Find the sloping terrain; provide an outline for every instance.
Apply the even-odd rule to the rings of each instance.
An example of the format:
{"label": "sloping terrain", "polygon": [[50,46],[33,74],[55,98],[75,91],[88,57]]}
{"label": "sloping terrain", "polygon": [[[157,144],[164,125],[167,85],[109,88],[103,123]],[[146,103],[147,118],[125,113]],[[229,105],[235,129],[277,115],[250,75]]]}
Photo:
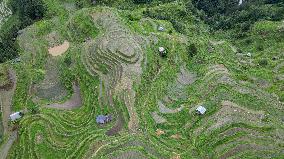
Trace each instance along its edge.
{"label": "sloping terrain", "polygon": [[9,17],[10,16],[12,15],[12,11],[11,10],[7,5],[7,0],[3,0],[0,4],[0,29],[2,25],[2,24],[6,22]]}
{"label": "sloping terrain", "polygon": [[[71,1],[64,2],[45,0],[53,16],[49,19],[42,20],[24,29],[17,39],[20,50],[20,63],[4,63],[17,73],[17,84],[9,96],[9,104],[12,112],[28,109],[23,118],[15,122],[5,122],[5,127],[14,128],[16,139],[8,153],[8,158],[15,159],[39,158],[43,159],[66,158],[128,158],[132,159],[157,158],[185,158],[283,158],[284,137],[283,116],[284,112],[283,95],[284,56],[283,22],[261,21],[253,25],[248,37],[234,41],[229,41],[224,34],[213,34],[209,32],[206,25],[201,23],[193,16],[188,19],[183,33],[177,30],[178,23],[166,18],[159,20],[144,15],[165,10],[173,14],[173,8],[180,11],[186,10],[183,3],[171,2],[155,6],[136,8],[132,10],[120,10],[116,8],[97,6],[81,8]],[[112,120],[104,124],[98,124],[95,118],[99,115],[112,115]],[[195,110],[201,104],[207,109],[204,115],[198,115]],[[165,56],[159,52],[159,47],[164,47],[166,51]],[[7,139],[4,143],[11,143]]]}

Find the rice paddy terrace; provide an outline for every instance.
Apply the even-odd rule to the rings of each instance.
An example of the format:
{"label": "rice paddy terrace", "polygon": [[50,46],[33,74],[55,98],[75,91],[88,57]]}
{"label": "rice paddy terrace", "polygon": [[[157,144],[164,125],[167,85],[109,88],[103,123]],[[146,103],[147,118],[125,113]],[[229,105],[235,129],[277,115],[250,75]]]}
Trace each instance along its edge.
{"label": "rice paddy terrace", "polygon": [[[213,42],[213,38],[208,38],[208,33],[185,35],[176,32],[169,21],[141,17],[134,20],[129,20],[126,12],[106,7],[96,7],[69,12],[47,20],[40,21],[23,30],[22,34],[18,36],[18,42],[21,49],[21,62],[11,65],[17,74],[17,82],[11,110],[16,111],[27,109],[25,116],[19,121],[11,124],[18,132],[18,138],[9,151],[7,158],[15,159],[20,158],[26,159],[31,158],[107,158],[120,159],[129,158],[171,158],[175,159],[186,158],[282,158],[284,153],[283,102],[278,95],[278,87],[283,87],[283,53],[283,41],[277,43],[278,51],[273,52],[273,56],[278,57],[269,68],[261,70],[272,75],[265,80],[256,74],[261,68],[254,67],[255,59],[237,54],[231,43],[224,41]],[[200,52],[207,53],[212,50],[206,57],[202,56],[191,59],[187,54],[186,45],[193,40],[198,44]],[[113,118],[111,122],[101,125],[96,123],[96,116],[102,114],[111,114]],[[56,57],[47,51],[52,48],[68,44]],[[241,70],[244,66],[253,68],[246,79],[242,78]],[[203,115],[197,115],[195,109],[200,105],[204,105],[208,111]],[[167,51],[167,57],[160,57],[158,50],[159,45],[165,47]],[[165,31],[157,31],[158,26],[165,26]],[[62,5],[58,5],[60,9],[66,11]],[[142,11],[133,12],[132,13],[141,14]],[[277,82],[273,82],[273,78],[277,78]]]}

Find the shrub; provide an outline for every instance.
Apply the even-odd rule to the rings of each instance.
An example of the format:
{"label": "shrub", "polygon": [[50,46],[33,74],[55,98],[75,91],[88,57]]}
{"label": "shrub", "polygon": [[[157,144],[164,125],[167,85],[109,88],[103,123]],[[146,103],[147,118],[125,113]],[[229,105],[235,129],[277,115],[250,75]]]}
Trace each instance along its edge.
{"label": "shrub", "polygon": [[31,99],[28,99],[28,109],[32,114],[36,114],[39,113],[39,106],[34,103]]}
{"label": "shrub", "polygon": [[191,57],[194,57],[196,54],[197,56],[198,50],[195,44],[191,43],[193,44],[190,44],[187,48],[188,55]]}
{"label": "shrub", "polygon": [[72,62],[71,56],[66,56],[64,60],[64,63],[68,66],[70,66]]}
{"label": "shrub", "polygon": [[279,100],[280,102],[284,102],[284,93],[281,93],[279,96]]}
{"label": "shrub", "polygon": [[180,33],[184,33],[185,29],[185,26],[183,25],[184,24],[176,20],[171,20],[171,22],[175,30]]}
{"label": "shrub", "polygon": [[81,12],[73,17],[70,21],[70,22],[67,27],[68,27],[68,31],[70,32],[70,39],[68,40],[72,41],[83,42],[86,38],[90,37],[94,38],[98,33],[98,29],[94,26],[93,22],[90,16],[85,14]]}
{"label": "shrub", "polygon": [[267,66],[268,64],[268,60],[266,59],[262,59],[258,62],[260,66]]}
{"label": "shrub", "polygon": [[258,44],[256,47],[257,50],[259,51],[263,51],[264,49],[263,45],[262,44]]}

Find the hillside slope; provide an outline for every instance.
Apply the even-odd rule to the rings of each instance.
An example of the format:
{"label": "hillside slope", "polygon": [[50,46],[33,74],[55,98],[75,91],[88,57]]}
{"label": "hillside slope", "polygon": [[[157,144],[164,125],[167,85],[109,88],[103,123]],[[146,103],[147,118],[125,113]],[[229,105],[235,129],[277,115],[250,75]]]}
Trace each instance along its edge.
{"label": "hillside slope", "polygon": [[[53,18],[38,21],[21,31],[17,38],[20,54],[20,61],[7,62],[0,65],[5,69],[9,68],[16,71],[17,81],[11,108],[12,112],[24,111],[25,115],[19,120],[10,124],[7,131],[18,130],[18,138],[9,151],[8,158],[15,159],[41,158],[45,159],[64,158],[175,158],[282,158],[284,142],[283,134],[284,94],[284,23],[280,21],[258,21],[252,25],[246,37],[236,40],[229,37],[230,31],[209,32],[209,27],[191,13],[186,13],[186,17],[180,16],[187,10],[184,2],[170,2],[159,5],[147,5],[131,10],[125,10],[104,6],[90,6],[83,8],[77,6],[71,1],[44,0]],[[112,115],[112,120],[104,124],[97,124],[97,115]],[[195,110],[200,104],[207,109],[204,115],[198,115]],[[165,47],[166,53],[160,53],[158,47]],[[1,79],[9,80],[4,75],[0,74]],[[1,107],[10,107],[10,105],[1,103]],[[10,141],[5,138],[3,145]]]}

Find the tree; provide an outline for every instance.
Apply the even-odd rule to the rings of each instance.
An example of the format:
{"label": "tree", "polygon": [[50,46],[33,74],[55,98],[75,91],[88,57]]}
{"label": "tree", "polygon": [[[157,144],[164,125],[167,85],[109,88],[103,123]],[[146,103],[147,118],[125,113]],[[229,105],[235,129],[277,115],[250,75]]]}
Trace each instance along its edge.
{"label": "tree", "polygon": [[17,13],[21,21],[21,28],[23,28],[31,24],[35,21],[39,20],[43,18],[46,11],[46,8],[44,2],[41,0],[13,0],[11,3],[12,8],[13,12]]}
{"label": "tree", "polygon": [[45,6],[42,0],[13,0],[9,2],[14,15],[1,27],[0,32],[0,63],[7,61],[7,60],[15,58],[18,54],[18,46],[16,42],[16,38],[18,34],[18,30],[22,29],[36,21],[39,20],[44,17],[46,10]]}

